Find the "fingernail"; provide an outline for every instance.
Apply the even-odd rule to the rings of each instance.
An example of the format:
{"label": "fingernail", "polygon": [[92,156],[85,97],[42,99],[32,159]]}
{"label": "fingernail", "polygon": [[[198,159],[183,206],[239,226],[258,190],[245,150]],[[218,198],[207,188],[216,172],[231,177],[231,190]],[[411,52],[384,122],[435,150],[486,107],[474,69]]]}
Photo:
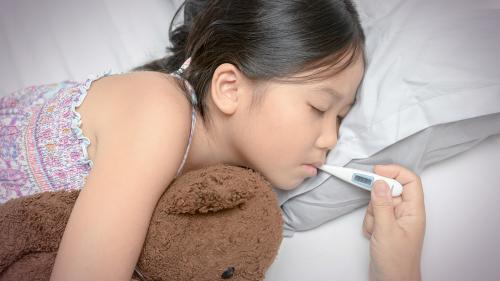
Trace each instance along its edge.
{"label": "fingernail", "polygon": [[375,191],[375,195],[381,197],[385,197],[388,193],[389,189],[386,183],[382,181],[376,181],[374,187]]}

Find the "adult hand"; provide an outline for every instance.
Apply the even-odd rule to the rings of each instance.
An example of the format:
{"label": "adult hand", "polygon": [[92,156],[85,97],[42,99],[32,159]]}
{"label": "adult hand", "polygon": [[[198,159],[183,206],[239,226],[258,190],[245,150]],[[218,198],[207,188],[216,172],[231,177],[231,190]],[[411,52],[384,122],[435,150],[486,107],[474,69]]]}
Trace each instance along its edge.
{"label": "adult hand", "polygon": [[392,197],[388,185],[383,181],[377,181],[371,193],[371,200],[367,209],[363,224],[363,232],[370,241],[370,276],[372,280],[381,281],[397,280],[402,281],[408,281],[421,280],[420,266],[426,219],[424,203],[424,196],[420,177],[406,168],[392,164],[390,165],[375,165],[374,173],[386,177],[395,179],[403,185],[403,191],[400,197]]}

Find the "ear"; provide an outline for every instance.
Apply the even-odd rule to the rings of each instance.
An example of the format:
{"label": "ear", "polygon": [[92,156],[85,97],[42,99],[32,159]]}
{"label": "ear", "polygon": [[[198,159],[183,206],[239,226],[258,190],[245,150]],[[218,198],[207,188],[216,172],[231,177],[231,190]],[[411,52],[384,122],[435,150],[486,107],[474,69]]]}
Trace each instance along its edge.
{"label": "ear", "polygon": [[219,110],[225,114],[230,115],[234,114],[238,108],[242,104],[242,100],[241,96],[244,88],[245,78],[238,68],[233,65],[228,63],[225,63],[218,66],[214,72],[211,85],[211,96],[214,103]]}

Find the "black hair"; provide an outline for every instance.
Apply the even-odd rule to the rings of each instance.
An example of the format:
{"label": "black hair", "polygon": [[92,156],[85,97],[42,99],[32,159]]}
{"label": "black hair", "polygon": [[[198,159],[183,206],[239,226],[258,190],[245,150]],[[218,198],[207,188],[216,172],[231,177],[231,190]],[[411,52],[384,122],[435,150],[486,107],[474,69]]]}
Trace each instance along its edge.
{"label": "black hair", "polygon": [[[316,80],[340,72],[354,62],[359,55],[364,56],[364,44],[365,38],[355,6],[350,0],[186,0],[176,12],[170,24],[169,37],[172,46],[167,48],[168,55],[136,68],[133,70],[147,70],[171,73],[178,69],[187,58],[191,56],[191,64],[182,75],[194,88],[198,101],[196,109],[205,120],[207,107],[205,98],[209,91],[213,74],[216,68],[223,63],[230,63],[237,67],[251,81],[267,81],[272,79],[287,78],[305,71],[321,70],[310,75],[299,77],[295,81]],[[184,22],[174,28],[174,24],[182,9],[184,12]],[[183,83],[179,82],[179,86],[187,93]]]}

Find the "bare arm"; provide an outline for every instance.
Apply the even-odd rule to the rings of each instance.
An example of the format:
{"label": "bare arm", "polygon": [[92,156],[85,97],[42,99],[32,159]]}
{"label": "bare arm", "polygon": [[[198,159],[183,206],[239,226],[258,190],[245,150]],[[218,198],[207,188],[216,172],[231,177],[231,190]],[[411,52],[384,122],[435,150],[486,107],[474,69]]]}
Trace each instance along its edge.
{"label": "bare arm", "polygon": [[130,104],[126,114],[110,114],[110,119],[103,123],[99,136],[95,164],[75,204],[63,236],[50,280],[131,280],[132,273],[141,251],[152,213],[160,196],[173,179],[182,159],[189,133],[190,123],[189,104],[180,102],[179,97],[163,94],[163,96],[143,94],[138,104]]}

